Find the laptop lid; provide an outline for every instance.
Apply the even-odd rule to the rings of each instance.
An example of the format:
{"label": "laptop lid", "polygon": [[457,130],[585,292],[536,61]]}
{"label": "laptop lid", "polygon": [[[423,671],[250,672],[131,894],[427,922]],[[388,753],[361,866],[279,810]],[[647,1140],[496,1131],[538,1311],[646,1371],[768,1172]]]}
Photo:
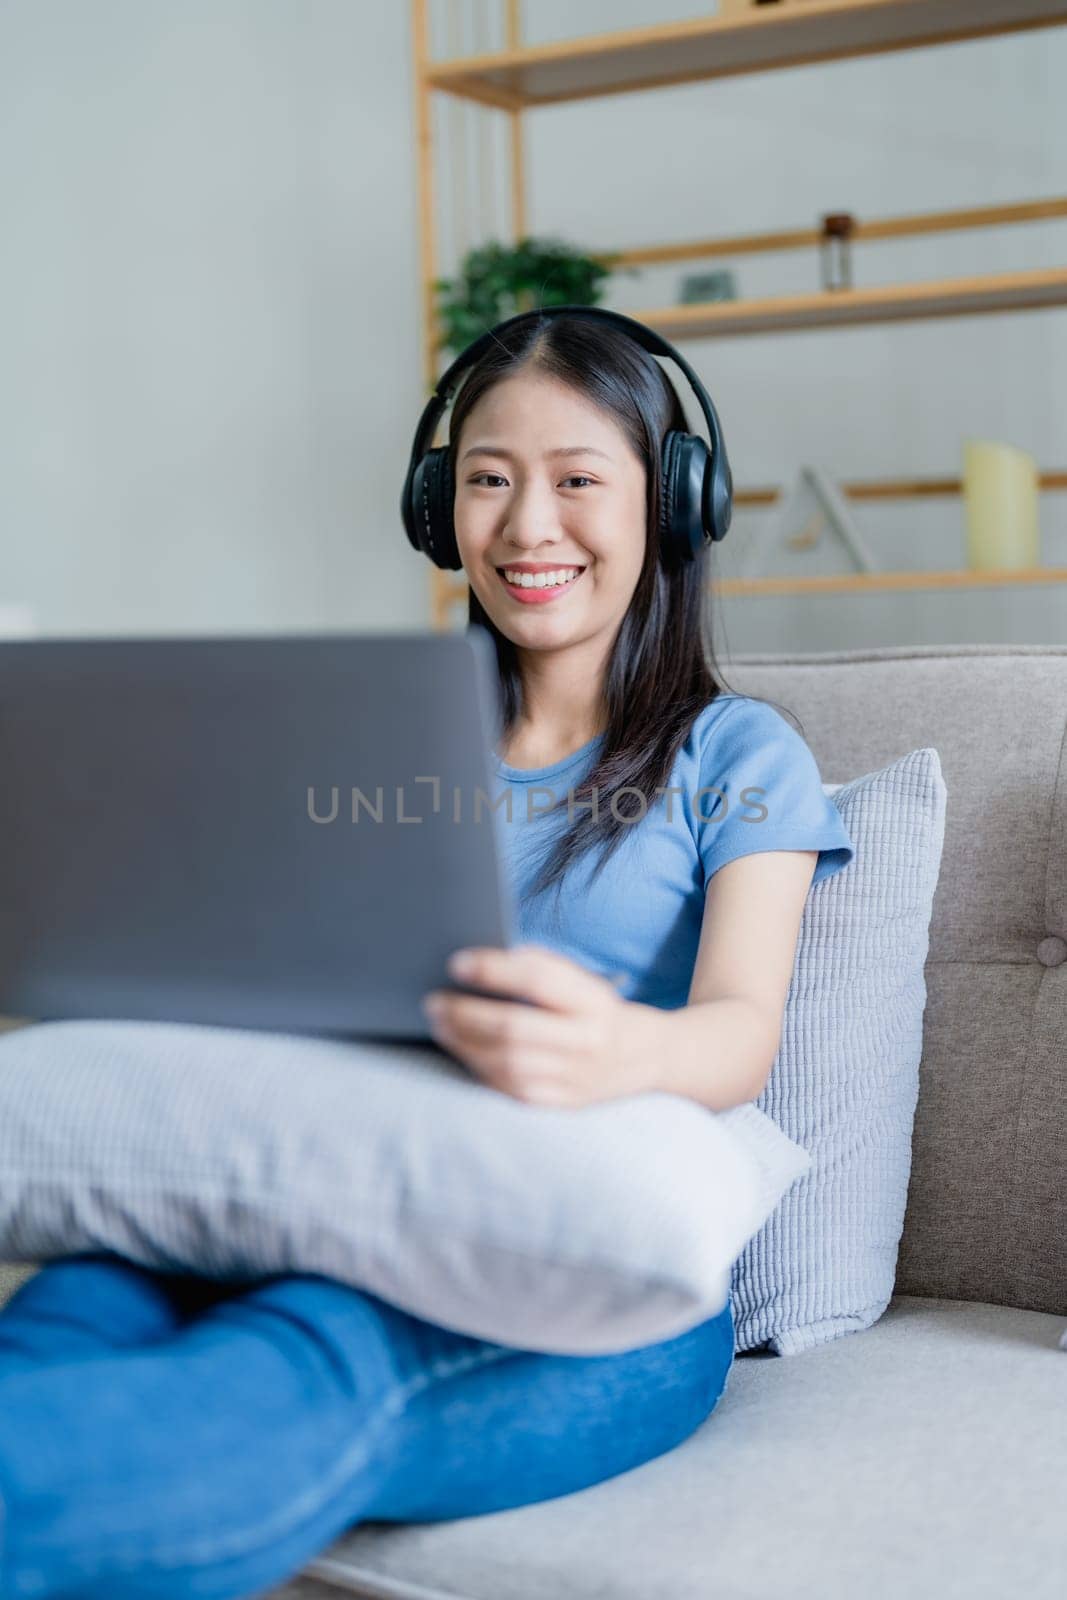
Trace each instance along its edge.
{"label": "laptop lid", "polygon": [[512,944],[515,909],[498,850],[488,756],[499,734],[495,650],[484,628],[461,635],[426,632],[199,638],[43,639],[0,642],[0,1013],[37,1020],[98,1017],[171,1020],[365,1037],[429,1038],[419,999],[430,989],[450,984],[444,961],[459,946]]}

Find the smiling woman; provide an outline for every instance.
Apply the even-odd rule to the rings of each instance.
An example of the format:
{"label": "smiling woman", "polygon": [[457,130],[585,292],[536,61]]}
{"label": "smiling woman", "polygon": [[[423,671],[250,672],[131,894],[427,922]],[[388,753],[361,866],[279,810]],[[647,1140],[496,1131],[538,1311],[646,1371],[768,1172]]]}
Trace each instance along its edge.
{"label": "smiling woman", "polygon": [[[494,816],[519,911],[519,949],[477,953],[484,994],[436,993],[432,1015],[437,1042],[495,1088],[542,1105],[574,1105],[634,1092],[634,1084],[681,1093],[719,1110],[759,1096],[775,1057],[803,907],[812,884],[848,863],[852,848],[805,741],[771,705],[729,691],[715,663],[702,609],[709,547],[729,529],[731,481],[720,424],[708,394],[679,354],[640,324],[599,308],[562,308],[523,314],[492,330],[445,373],[417,431],[404,499],[409,538],[415,530],[406,489],[419,486],[430,514],[419,546],[441,566],[462,566],[469,582],[469,625],[486,628],[494,642],[501,699]],[[687,374],[709,423],[709,444],[687,431],[686,413],[653,354],[672,356]],[[448,448],[419,455],[463,366],[470,368],[454,402]]]}
{"label": "smiling woman", "polygon": [[[688,433],[682,404],[642,340],[653,334],[597,308],[554,308],[492,329],[455,404],[449,449],[431,452],[435,400],[420,423],[402,501],[409,540],[438,564],[467,570],[471,621],[495,641],[503,715],[494,798],[549,796],[551,805],[495,809],[505,867],[515,883],[521,941],[515,948],[473,951],[463,979],[478,992],[440,994],[436,1037],[483,1085],[548,1114],[659,1090],[720,1111],[757,1098],[773,1065],[803,909],[811,884],[848,865],[853,849],[805,741],[773,707],[725,687],[702,629],[708,545],[729,527],[730,473],[711,400],[698,389],[712,442]],[[554,1355],[471,1337],[320,1274],[283,1274],[249,1286],[182,1279],[97,1254],[49,1262],[0,1314],[0,1593],[101,1600],[254,1594],[285,1579],[355,1522],[457,1519],[568,1495],[669,1452],[708,1418],[725,1389],[736,1351],[732,1303],[670,1340],[597,1356]],[[465,1278],[446,1228],[443,1244],[456,1295]],[[545,1162],[543,1207],[552,1216],[552,1162]],[[548,1321],[556,1290],[538,1277]]]}
{"label": "smiling woman", "polygon": [[[427,996],[435,1038],[490,1087],[542,1108],[576,1108],[649,1090],[681,1096],[720,1112],[760,1097],[776,1059],[804,908],[813,885],[848,866],[855,850],[803,737],[772,704],[730,690],[716,664],[704,611],[710,545],[729,529],[732,483],[715,407],[683,359],[647,329],[599,308],[554,308],[514,318],[491,331],[445,373],[417,431],[402,504],[410,541],[439,566],[464,569],[469,585],[469,626],[487,629],[496,649],[502,734],[495,753],[494,815],[518,913],[519,943],[511,949],[471,951],[453,974],[480,991]],[[681,402],[656,360],[672,355],[693,384],[709,427],[709,444],[689,432]],[[644,1375],[633,1369],[620,1384],[628,1426],[654,1395]],[[462,365],[470,369],[454,400],[448,448],[426,449]],[[516,1415],[546,1390],[548,1369],[533,1365],[516,1396]],[[479,1508],[474,1494],[448,1502],[453,1515]]]}

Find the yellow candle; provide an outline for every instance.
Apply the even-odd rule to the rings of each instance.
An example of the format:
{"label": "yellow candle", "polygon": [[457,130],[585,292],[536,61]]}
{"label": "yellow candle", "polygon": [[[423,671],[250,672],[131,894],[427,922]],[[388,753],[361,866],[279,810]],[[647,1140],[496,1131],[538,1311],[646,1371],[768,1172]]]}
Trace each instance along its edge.
{"label": "yellow candle", "polygon": [[1038,473],[1035,459],[1021,449],[999,442],[970,439],[964,441],[964,494],[966,513],[968,566],[973,569],[1020,569],[1040,566],[1038,514]]}

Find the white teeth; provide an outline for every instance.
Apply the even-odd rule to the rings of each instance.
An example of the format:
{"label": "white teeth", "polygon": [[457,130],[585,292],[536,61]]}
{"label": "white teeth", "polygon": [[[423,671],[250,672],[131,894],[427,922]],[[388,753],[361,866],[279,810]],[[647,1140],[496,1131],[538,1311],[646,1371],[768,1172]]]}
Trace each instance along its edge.
{"label": "white teeth", "polygon": [[504,569],[504,576],[510,584],[523,587],[542,587],[561,586],[574,580],[582,569],[562,569],[531,574],[526,572],[518,572],[511,569]]}

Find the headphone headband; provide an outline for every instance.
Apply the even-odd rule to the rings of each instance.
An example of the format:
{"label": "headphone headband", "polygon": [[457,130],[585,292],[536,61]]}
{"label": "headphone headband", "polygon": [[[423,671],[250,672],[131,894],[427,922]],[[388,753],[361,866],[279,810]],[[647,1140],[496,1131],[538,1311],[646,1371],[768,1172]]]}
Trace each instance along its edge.
{"label": "headphone headband", "polygon": [[548,306],[517,314],[483,333],[459,354],[439,379],[424,411],[416,432],[412,453],[413,464],[422,456],[431,442],[439,420],[458,387],[463,370],[474,365],[502,333],[526,321],[568,314],[603,320],[620,327],[649,353],[671,359],[680,367],[697,398],[706,421],[713,450],[721,444],[721,426],[711,398],[688,362],[671,344],[646,325],[608,308],[587,305]]}
{"label": "headphone headband", "polygon": [[666,558],[692,559],[704,544],[724,538],[732,516],[732,478],[717,412],[704,386],[685,358],[665,339],[644,324],[608,308],[586,305],[564,305],[530,309],[493,326],[467,346],[445,370],[426,404],[416,430],[401,500],[401,511],[409,542],[439,565],[454,570],[461,567],[452,518],[453,487],[448,447],[429,448],[439,421],[458,385],[463,370],[475,364],[504,332],[530,321],[540,322],[567,315],[616,325],[649,354],[671,359],[681,369],[698,400],[708,428],[711,450],[698,435],[670,428],[663,440],[661,538]]}

